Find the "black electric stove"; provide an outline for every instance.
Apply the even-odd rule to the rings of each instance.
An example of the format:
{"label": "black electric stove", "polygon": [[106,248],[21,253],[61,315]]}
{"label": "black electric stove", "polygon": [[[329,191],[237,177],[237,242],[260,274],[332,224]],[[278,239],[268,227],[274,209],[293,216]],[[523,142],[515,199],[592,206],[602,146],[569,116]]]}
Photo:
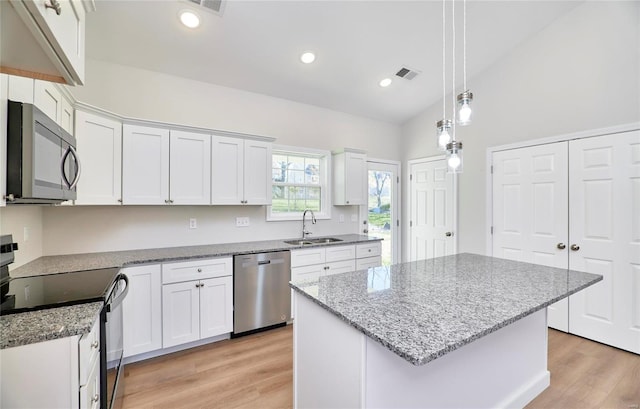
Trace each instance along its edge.
{"label": "black electric stove", "polygon": [[118,274],[118,268],[102,269],[19,278],[12,278],[2,285],[2,297],[0,307],[0,315],[51,308],[98,301],[104,302],[109,294],[108,290],[113,284]]}

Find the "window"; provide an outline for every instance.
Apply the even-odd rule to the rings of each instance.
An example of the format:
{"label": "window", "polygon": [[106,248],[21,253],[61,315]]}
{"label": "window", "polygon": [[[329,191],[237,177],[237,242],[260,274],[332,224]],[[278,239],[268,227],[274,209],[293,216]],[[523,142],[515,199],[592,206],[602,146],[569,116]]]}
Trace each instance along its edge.
{"label": "window", "polygon": [[273,150],[272,157],[272,203],[268,210],[268,220],[300,220],[305,209],[311,209],[317,218],[330,218],[329,191],[328,183],[330,160],[330,152],[300,148],[275,146]]}

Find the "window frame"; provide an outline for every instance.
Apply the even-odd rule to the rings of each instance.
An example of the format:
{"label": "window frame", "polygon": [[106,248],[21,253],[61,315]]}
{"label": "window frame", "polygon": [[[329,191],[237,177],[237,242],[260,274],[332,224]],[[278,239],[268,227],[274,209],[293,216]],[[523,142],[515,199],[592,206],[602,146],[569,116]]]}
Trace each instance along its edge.
{"label": "window frame", "polygon": [[[280,154],[293,155],[319,158],[320,162],[320,198],[321,210],[318,212],[314,212],[316,219],[331,219],[332,198],[331,193],[332,187],[331,183],[332,171],[332,155],[330,150],[324,150],[294,146],[280,145],[274,145],[272,148],[272,156]],[[304,212],[272,213],[272,204],[266,207],[266,221],[301,221]],[[291,183],[291,185],[300,185]]]}

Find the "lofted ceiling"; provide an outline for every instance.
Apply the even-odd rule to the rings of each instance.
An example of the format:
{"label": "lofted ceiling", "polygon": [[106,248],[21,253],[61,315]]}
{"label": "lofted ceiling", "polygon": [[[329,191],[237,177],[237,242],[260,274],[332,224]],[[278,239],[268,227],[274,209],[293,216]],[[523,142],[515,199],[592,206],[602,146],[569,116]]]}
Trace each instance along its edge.
{"label": "lofted ceiling", "polygon": [[[389,0],[363,1],[330,1],[318,0],[296,1],[254,1],[236,0],[226,1],[221,15],[198,8],[187,0],[96,0],[97,11],[87,15],[86,51],[88,58],[131,66],[286,99],[392,123],[401,124],[442,98],[442,2]],[[467,5],[467,72],[469,87],[474,87],[472,78],[559,17],[578,5],[580,1],[494,1],[468,0]],[[456,1],[457,49],[458,93],[462,86],[462,1]],[[188,29],[178,22],[178,12],[186,7],[198,10],[202,24],[196,29]],[[404,66],[421,73],[410,81],[393,75]],[[306,50],[313,50],[317,56],[313,64],[303,65],[298,58]],[[377,84],[386,76],[394,80],[388,88],[382,88]],[[447,91],[451,91],[451,67],[447,67]],[[450,37],[450,1],[448,1],[448,33]],[[446,46],[449,61],[452,46]]]}

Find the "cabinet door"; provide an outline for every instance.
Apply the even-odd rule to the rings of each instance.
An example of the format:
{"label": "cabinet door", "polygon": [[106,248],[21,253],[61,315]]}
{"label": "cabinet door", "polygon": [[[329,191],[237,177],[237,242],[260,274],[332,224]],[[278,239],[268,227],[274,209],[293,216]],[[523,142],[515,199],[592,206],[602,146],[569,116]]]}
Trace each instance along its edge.
{"label": "cabinet door", "polygon": [[244,141],[241,139],[212,135],[211,190],[212,204],[241,204],[244,200],[243,192],[244,168]]}
{"label": "cabinet door", "polygon": [[315,248],[306,249],[300,250],[293,250],[290,252],[291,262],[291,266],[294,267],[306,266],[311,265],[324,264],[326,256],[325,248],[317,247]]}
{"label": "cabinet door", "polygon": [[244,140],[244,196],[245,204],[254,205],[270,205],[272,201],[272,177],[271,173],[272,153],[272,144],[268,142],[264,142],[251,140]]}
{"label": "cabinet door", "polygon": [[367,204],[367,170],[366,155],[357,153],[347,152],[346,156],[345,171],[346,169],[345,182],[345,192],[346,204],[351,205],[363,205]]}
{"label": "cabinet door", "polygon": [[76,204],[87,205],[107,205],[120,204],[122,195],[121,186],[122,178],[121,174],[122,166],[122,124],[118,121],[82,111],[76,111],[76,132],[77,146],[82,162],[82,175],[77,187],[77,195]]}
{"label": "cabinet door", "polygon": [[325,261],[328,263],[336,261],[349,260],[355,259],[356,255],[356,249],[355,245],[344,245],[340,246],[330,246],[325,248],[326,256]]}
{"label": "cabinet door", "polygon": [[167,348],[173,346],[195,341],[200,338],[200,320],[199,281],[187,282],[163,285],[162,290],[162,316],[163,348]]}
{"label": "cabinet door", "polygon": [[[321,264],[307,265],[299,267],[291,267],[291,281],[295,282],[298,281],[317,281],[319,277],[325,273],[325,264],[323,263]],[[293,320],[295,313],[295,297],[294,292],[295,291],[291,290],[291,317]],[[293,257],[293,251],[292,254]]]}
{"label": "cabinet door", "polygon": [[211,178],[211,135],[171,130],[170,135],[170,198],[174,204],[206,205],[210,204]]}
{"label": "cabinet door", "polygon": [[8,99],[13,101],[34,104],[34,80],[30,78],[8,75]]}
{"label": "cabinet door", "polygon": [[63,96],[61,99],[61,105],[60,120],[59,125],[70,134],[74,136],[74,111],[73,107],[69,101]]}
{"label": "cabinet door", "polygon": [[233,331],[233,280],[232,276],[223,277],[201,280],[200,295],[200,338],[206,338],[231,332]]}
{"label": "cabinet door", "polygon": [[352,272],[356,270],[356,262],[354,258],[349,260],[339,261],[328,263],[326,264],[325,275],[330,275],[342,273]]}
{"label": "cabinet door", "polygon": [[54,83],[39,80],[35,80],[34,89],[34,105],[42,111],[52,120],[59,124],[61,119],[62,103],[63,96]]}
{"label": "cabinet door", "polygon": [[160,264],[155,264],[125,268],[122,272],[129,278],[129,291],[123,302],[123,336],[124,356],[126,357],[157,350],[162,348],[162,292]]}
{"label": "cabinet door", "polygon": [[373,267],[375,267],[382,266],[381,257],[382,256],[372,256],[374,257],[369,257],[356,259],[356,270],[367,269]]}
{"label": "cabinet door", "polygon": [[164,204],[169,203],[169,131],[165,129],[124,124],[123,129],[123,173],[123,204]]}
{"label": "cabinet door", "polygon": [[[568,184],[568,146],[566,142],[548,144],[493,153],[493,256],[508,259],[539,264],[561,268],[567,268],[568,264]],[[568,301],[564,299],[548,307],[548,325],[553,328],[568,332]]]}
{"label": "cabinet door", "polygon": [[640,130],[604,136],[570,141],[570,195],[570,230],[569,234],[571,246],[569,262],[570,269],[603,275],[602,281],[571,296],[569,303],[569,332],[640,354]]}

